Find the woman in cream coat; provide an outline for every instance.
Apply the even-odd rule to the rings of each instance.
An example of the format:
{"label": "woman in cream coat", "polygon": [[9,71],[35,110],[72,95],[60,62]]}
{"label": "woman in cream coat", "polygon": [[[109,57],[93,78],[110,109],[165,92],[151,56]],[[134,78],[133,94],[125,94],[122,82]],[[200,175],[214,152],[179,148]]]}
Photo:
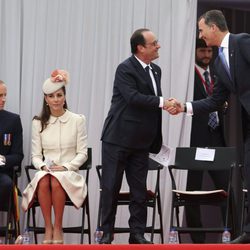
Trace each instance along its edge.
{"label": "woman in cream coat", "polygon": [[[55,70],[52,74],[50,78],[45,81],[43,85],[44,99],[43,108],[40,116],[33,117],[32,126],[32,163],[38,170],[34,178],[24,191],[23,193],[22,208],[26,211],[32,203],[34,196],[38,198],[45,222],[45,232],[43,244],[63,244],[62,221],[66,196],[67,194],[77,208],[81,206],[86,196],[87,188],[83,176],[77,173],[79,168],[87,159],[87,135],[85,123],[85,117],[82,115],[75,114],[67,110],[67,105],[65,95],[65,85],[68,81],[68,72],[61,70]],[[52,206],[54,211],[55,216],[54,225],[52,222]]]}

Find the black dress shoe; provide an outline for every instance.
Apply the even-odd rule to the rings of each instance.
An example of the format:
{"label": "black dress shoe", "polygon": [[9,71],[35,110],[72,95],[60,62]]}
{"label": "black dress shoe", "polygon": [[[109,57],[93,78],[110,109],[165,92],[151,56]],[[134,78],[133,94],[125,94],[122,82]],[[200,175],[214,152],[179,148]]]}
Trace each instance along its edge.
{"label": "black dress shoe", "polygon": [[244,232],[244,233],[229,243],[234,244],[246,244],[250,243],[250,233],[248,233]]}
{"label": "black dress shoe", "polygon": [[130,234],[129,240],[129,244],[154,244],[150,241],[146,240],[144,236],[143,235],[143,234],[136,233],[134,234]]}
{"label": "black dress shoe", "polygon": [[99,243],[100,244],[111,244],[111,243],[113,240],[113,234],[109,233],[104,233]]}

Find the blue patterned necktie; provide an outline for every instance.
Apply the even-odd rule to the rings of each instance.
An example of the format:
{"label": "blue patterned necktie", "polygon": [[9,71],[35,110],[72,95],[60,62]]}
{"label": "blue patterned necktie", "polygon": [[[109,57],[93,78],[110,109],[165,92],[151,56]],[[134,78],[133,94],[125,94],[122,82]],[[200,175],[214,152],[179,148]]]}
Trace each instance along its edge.
{"label": "blue patterned necktie", "polygon": [[213,113],[209,113],[209,117],[208,124],[212,129],[215,129],[218,125],[217,117],[216,112],[211,112]]}
{"label": "blue patterned necktie", "polygon": [[226,60],[225,56],[223,52],[223,47],[219,47],[219,57],[222,62],[223,65],[230,78],[231,78],[231,76],[229,66]]}
{"label": "blue patterned necktie", "polygon": [[[209,113],[209,117],[208,124],[212,129],[215,129],[218,125],[217,116],[216,112],[211,112],[213,113]],[[207,91],[209,91],[208,96],[209,95],[213,94],[212,93],[212,90],[210,91],[209,92],[211,86],[210,85],[211,83],[209,79],[209,75],[208,71],[206,71],[202,74],[204,74],[204,78],[207,85],[208,86]]]}

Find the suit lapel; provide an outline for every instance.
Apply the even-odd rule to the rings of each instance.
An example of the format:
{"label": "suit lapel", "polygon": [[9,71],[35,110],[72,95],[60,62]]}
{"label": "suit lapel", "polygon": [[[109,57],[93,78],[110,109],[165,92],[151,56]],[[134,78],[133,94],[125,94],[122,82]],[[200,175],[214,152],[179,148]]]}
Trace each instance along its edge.
{"label": "suit lapel", "polygon": [[207,92],[206,92],[203,84],[201,79],[198,77],[195,83],[196,84],[198,89],[206,99],[207,95],[208,96]]}
{"label": "suit lapel", "polygon": [[1,110],[0,113],[0,154],[4,154],[4,133],[6,133],[6,126],[8,123],[7,117],[6,114],[7,114],[5,110]]}
{"label": "suit lapel", "polygon": [[[216,71],[218,75],[219,79],[221,79],[225,85],[227,85],[226,87],[234,92],[235,90],[234,83],[226,70],[223,63],[220,59],[218,55],[218,57],[216,59],[214,64],[215,66]],[[232,70],[231,68],[230,70]]]}
{"label": "suit lapel", "polygon": [[[137,59],[133,56],[131,56],[131,59],[133,63],[134,64],[137,71],[142,77],[145,80],[153,94],[155,95],[154,89],[152,84],[145,71],[145,70]],[[156,81],[157,87],[157,91],[159,96],[158,85],[160,84],[158,84],[155,76],[155,72],[156,74],[158,73],[153,70],[153,73]],[[152,65],[151,66],[152,68]]]}
{"label": "suit lapel", "polygon": [[157,72],[154,67],[155,66],[151,64],[153,74],[156,84],[157,88],[157,92],[158,96],[162,96],[162,94],[160,86],[160,80]]}
{"label": "suit lapel", "polygon": [[231,82],[230,76],[229,75],[225,68],[224,64],[223,63],[220,58],[218,58],[216,68],[217,66],[217,71],[219,72],[222,77],[228,79],[226,80]]}
{"label": "suit lapel", "polygon": [[235,62],[235,40],[232,34],[230,34],[229,39],[229,64],[230,68],[231,80],[233,84],[234,88],[235,86],[234,76]]}

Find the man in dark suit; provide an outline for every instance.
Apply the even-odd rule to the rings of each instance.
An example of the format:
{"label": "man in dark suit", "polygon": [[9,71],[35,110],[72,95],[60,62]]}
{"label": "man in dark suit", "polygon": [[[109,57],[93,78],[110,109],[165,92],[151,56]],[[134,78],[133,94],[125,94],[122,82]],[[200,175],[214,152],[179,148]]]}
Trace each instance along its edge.
{"label": "man in dark suit", "polygon": [[103,236],[99,244],[110,244],[113,239],[113,229],[115,221],[117,197],[121,186],[123,174],[125,172],[131,195],[131,201],[129,207],[130,214],[129,225],[131,230],[129,239],[129,243],[134,244],[153,244],[144,238],[147,217],[146,196],[146,181],[148,170],[148,162],[149,152],[158,153],[162,144],[161,122],[162,116],[162,107],[168,103],[163,100],[160,86],[161,72],[161,68],[151,61],[159,57],[158,52],[160,46],[154,34],[149,29],[139,29],[134,32],[130,40],[132,56],[120,64],[117,68],[115,76],[110,110],[104,124],[101,140],[102,140],[102,198],[102,214],[101,212]]}
{"label": "man in dark suit", "polygon": [[[211,112],[218,109],[226,100],[231,92],[235,93],[237,96],[242,108],[242,120],[244,139],[245,154],[244,163],[248,193],[249,195],[250,185],[250,83],[250,35],[245,33],[239,34],[233,34],[229,33],[225,18],[222,12],[218,10],[210,10],[201,16],[198,21],[199,31],[199,37],[205,40],[207,46],[219,46],[219,54],[214,63],[217,78],[213,94],[209,98],[184,104],[174,100],[175,104],[170,108],[166,109],[172,114],[176,114],[180,112],[186,112],[192,114],[200,114],[206,112]],[[250,243],[250,201],[248,204],[248,213],[245,224],[243,234],[238,237],[230,243]]]}
{"label": "man in dark suit", "polygon": [[[192,147],[221,147],[225,146],[225,142],[223,132],[223,113],[222,110],[219,112],[213,112],[216,120],[216,127],[211,121],[211,117],[209,113],[197,115],[194,114],[192,118],[191,138],[190,145]],[[213,47],[208,47],[203,39],[196,39],[195,64],[195,68],[194,91],[193,100],[199,100],[207,97],[211,95],[213,91],[214,81],[213,69],[209,65],[213,56]],[[202,227],[200,207],[188,206],[186,209],[186,221],[188,227]],[[187,181],[187,190],[202,190],[203,176],[203,172],[199,171],[189,171]],[[215,174],[214,171],[208,171],[209,174],[215,185],[216,189],[222,189],[226,190],[227,186],[227,175],[223,170]],[[195,233],[191,233],[191,238],[194,243],[205,243],[205,233],[201,232],[197,232]]]}
{"label": "man in dark suit", "polygon": [[20,166],[23,158],[23,143],[22,128],[21,121],[19,115],[6,111],[4,109],[7,93],[7,88],[4,82],[0,80],[0,207],[6,209],[11,192],[12,194],[13,182],[12,184],[13,168],[15,166]]}

